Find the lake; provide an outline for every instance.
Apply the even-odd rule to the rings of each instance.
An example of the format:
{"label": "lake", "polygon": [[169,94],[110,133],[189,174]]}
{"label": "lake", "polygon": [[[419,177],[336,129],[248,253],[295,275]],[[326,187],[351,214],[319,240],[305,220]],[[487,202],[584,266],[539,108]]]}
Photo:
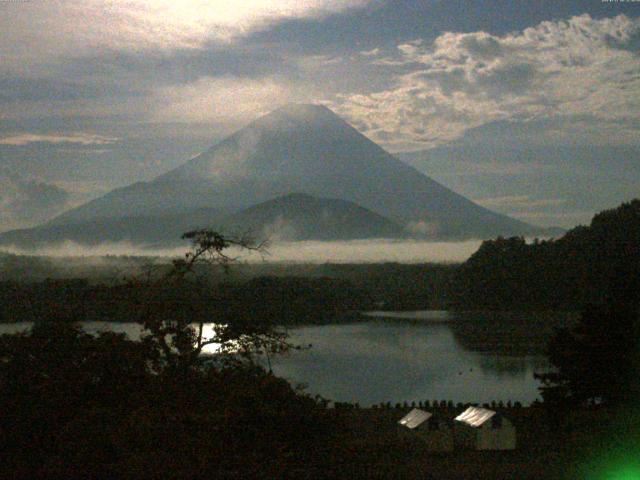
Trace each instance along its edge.
{"label": "lake", "polygon": [[[457,402],[519,401],[527,404],[539,397],[538,383],[533,377],[534,372],[547,370],[544,347],[554,325],[565,324],[567,316],[560,314],[503,313],[421,311],[417,312],[368,312],[371,320],[352,323],[297,327],[289,331],[291,342],[302,345],[312,344],[312,348],[300,351],[293,351],[272,360],[274,373],[296,383],[306,384],[308,392],[335,401],[358,402],[363,406],[389,401],[393,403],[426,400],[450,400]],[[127,333],[136,339],[140,332],[138,325],[88,322],[84,328],[91,332],[108,329]],[[0,334],[28,329],[29,324],[2,324]],[[205,338],[212,327],[205,328]]]}

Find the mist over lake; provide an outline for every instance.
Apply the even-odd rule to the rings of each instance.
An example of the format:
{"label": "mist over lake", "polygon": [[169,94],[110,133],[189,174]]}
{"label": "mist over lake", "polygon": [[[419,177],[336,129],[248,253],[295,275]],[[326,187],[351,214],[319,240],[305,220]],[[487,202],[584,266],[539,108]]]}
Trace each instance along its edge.
{"label": "mist over lake", "polygon": [[[265,253],[241,251],[230,249],[230,254],[238,257],[239,261],[254,262],[336,263],[365,263],[388,262],[411,263],[444,262],[462,262],[478,249],[482,241],[478,240],[439,242],[419,240],[372,239],[368,240],[333,241],[299,241],[295,242],[275,241],[269,244]],[[43,255],[53,257],[96,257],[108,255],[175,257],[184,255],[186,247],[164,248],[136,245],[129,242],[105,243],[94,246],[80,245],[74,242],[67,241],[58,245],[40,247],[34,251],[11,246],[2,250],[17,254]]]}

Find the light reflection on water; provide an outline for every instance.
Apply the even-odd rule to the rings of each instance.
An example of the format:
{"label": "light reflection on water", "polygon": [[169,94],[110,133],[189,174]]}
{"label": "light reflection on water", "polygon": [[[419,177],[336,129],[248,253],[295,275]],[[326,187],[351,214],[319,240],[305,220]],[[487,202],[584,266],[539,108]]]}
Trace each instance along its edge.
{"label": "light reflection on water", "polygon": [[[274,373],[291,381],[308,385],[307,391],[335,401],[359,402],[363,406],[389,401],[450,400],[457,402],[519,401],[527,404],[539,397],[538,384],[532,373],[548,368],[543,351],[544,330],[535,318],[474,313],[456,314],[444,312],[414,312],[414,316],[403,312],[399,315],[378,315],[370,321],[356,323],[298,327],[289,331],[291,343],[302,345],[312,344],[312,349],[296,350],[271,359]],[[83,327],[90,332],[109,330],[126,333],[132,339],[140,338],[141,328],[136,324],[114,324],[106,322],[87,322]],[[29,329],[29,324],[0,324],[0,334]],[[204,325],[203,337],[207,339],[213,337],[215,324]],[[215,353],[219,345],[213,344],[205,348],[205,353]]]}

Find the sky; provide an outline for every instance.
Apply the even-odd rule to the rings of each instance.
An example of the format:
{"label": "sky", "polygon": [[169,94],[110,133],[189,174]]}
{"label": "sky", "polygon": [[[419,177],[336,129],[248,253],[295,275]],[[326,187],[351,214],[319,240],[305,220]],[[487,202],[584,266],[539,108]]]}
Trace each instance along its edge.
{"label": "sky", "polygon": [[0,231],[35,225],[116,187],[150,179],[181,164],[260,115],[292,101],[325,104],[374,141],[438,181],[486,207],[538,225],[568,227],[588,222],[594,213],[640,195],[640,1],[562,0],[447,0],[402,1],[384,0],[210,0],[83,0],[0,0]]}

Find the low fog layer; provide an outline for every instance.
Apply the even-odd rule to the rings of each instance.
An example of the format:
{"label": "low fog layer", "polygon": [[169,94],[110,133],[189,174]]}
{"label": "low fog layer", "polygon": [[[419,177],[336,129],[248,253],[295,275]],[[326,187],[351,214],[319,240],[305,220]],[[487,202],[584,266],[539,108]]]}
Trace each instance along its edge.
{"label": "low fog layer", "polygon": [[464,261],[479,248],[481,241],[476,240],[455,242],[432,242],[420,240],[376,240],[339,241],[331,242],[306,241],[302,242],[285,242],[272,245],[269,249],[268,260],[282,261],[322,263],[324,262],[339,263],[397,262],[404,263],[443,262],[459,262]]}
{"label": "low fog layer", "polygon": [[[275,242],[269,245],[264,253],[230,250],[228,254],[238,257],[238,261],[255,262],[334,263],[363,263],[386,262],[413,263],[436,262],[461,262],[465,260],[479,248],[481,241],[477,240],[454,242],[433,242],[418,240],[393,240],[378,239],[374,240],[362,240],[323,242],[319,241]],[[155,249],[129,243],[107,243],[91,247],[84,246],[71,242],[66,242],[58,246],[41,248],[36,251],[26,251],[12,246],[3,250],[18,254],[43,255],[57,257],[95,257],[107,255],[119,255],[173,257],[182,256],[188,249],[187,245],[183,248]]]}

